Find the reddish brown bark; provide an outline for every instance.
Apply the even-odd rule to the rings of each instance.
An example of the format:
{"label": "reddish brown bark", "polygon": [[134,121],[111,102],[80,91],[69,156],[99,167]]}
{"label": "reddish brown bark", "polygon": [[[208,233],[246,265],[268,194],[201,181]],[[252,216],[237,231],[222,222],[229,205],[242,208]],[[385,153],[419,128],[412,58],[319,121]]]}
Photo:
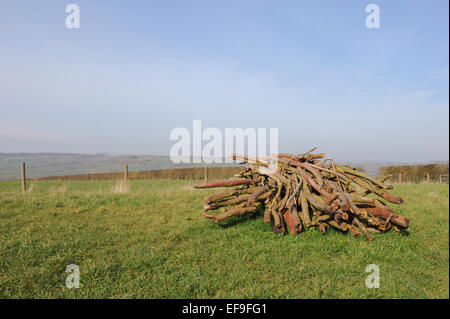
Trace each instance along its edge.
{"label": "reddish brown bark", "polygon": [[369,205],[365,204],[367,205],[358,205],[359,207],[368,213],[374,216],[382,218],[389,221],[398,226],[403,228],[407,228],[409,225],[409,219],[403,216],[397,214],[387,206],[382,207],[378,206],[373,206]]}
{"label": "reddish brown bark", "polygon": [[239,179],[235,180],[225,181],[209,182],[205,182],[193,184],[195,188],[207,188],[224,187],[228,187],[242,185],[249,185],[254,184],[258,181],[256,181],[252,179]]}

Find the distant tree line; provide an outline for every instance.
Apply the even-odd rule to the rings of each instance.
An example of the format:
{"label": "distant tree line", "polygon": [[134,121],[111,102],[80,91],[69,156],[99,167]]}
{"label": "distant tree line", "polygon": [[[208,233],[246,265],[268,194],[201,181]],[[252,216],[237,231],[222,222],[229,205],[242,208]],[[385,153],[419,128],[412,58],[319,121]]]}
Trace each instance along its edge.
{"label": "distant tree line", "polygon": [[392,175],[391,181],[395,182],[399,181],[398,180],[401,173],[401,181],[404,182],[416,183],[420,183],[427,180],[428,173],[431,182],[438,182],[440,175],[449,175],[449,163],[446,164],[438,164],[416,165],[387,166],[380,168],[380,175],[383,176],[390,174]]}

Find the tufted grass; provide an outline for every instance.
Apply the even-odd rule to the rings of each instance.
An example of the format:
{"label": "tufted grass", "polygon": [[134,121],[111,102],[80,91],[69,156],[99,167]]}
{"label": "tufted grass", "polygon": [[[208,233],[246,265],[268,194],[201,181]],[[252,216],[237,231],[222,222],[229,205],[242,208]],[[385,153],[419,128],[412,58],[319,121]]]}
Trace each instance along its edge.
{"label": "tufted grass", "polygon": [[[133,180],[127,188],[114,181],[45,181],[31,182],[29,191],[22,195],[19,182],[0,181],[0,297],[5,298],[449,298],[449,186],[440,184],[396,185],[393,193],[403,196],[406,203],[394,209],[412,220],[408,236],[393,232],[374,235],[375,241],[370,242],[331,230],[325,236],[312,229],[296,237],[275,235],[259,216],[252,215],[236,217],[217,225],[202,218],[203,197],[217,190],[193,190],[192,181],[177,181]],[[365,285],[367,264],[376,264],[380,268],[381,284],[380,289],[368,289]],[[65,287],[66,274],[65,269],[68,264],[78,264],[80,269],[80,289],[69,289]]]}

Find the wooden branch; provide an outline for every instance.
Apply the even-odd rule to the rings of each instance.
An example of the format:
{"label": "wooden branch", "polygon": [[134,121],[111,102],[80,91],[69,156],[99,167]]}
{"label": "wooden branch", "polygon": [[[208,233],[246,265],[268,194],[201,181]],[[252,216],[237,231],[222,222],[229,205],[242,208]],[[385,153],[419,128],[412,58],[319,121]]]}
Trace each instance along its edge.
{"label": "wooden branch", "polygon": [[201,188],[207,188],[224,187],[228,187],[240,185],[249,185],[257,183],[257,181],[252,179],[237,179],[235,180],[226,181],[210,182],[206,182],[198,183],[194,184],[194,187],[198,189]]}

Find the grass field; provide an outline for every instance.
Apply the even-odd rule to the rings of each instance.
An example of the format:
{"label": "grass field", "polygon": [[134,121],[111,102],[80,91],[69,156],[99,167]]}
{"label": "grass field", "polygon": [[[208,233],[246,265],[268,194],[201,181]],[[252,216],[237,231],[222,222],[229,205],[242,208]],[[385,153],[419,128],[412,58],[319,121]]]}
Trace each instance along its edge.
{"label": "grass field", "polygon": [[[296,237],[275,235],[259,216],[240,216],[218,225],[202,218],[203,197],[218,190],[193,190],[192,181],[130,181],[130,191],[126,193],[113,181],[70,182],[46,181],[31,183],[31,190],[25,194],[20,194],[20,185],[16,182],[0,182],[0,297],[7,298],[449,298],[449,186],[436,184],[397,185],[392,192],[403,197],[406,202],[395,210],[411,219],[409,235],[404,235],[391,231],[386,234],[374,235],[375,241],[371,242],[332,230],[325,235],[313,230]],[[365,285],[365,269],[368,264],[376,264],[380,267],[381,285],[380,289],[368,289]],[[64,286],[67,274],[64,270],[68,264],[77,264],[80,268],[80,289],[68,289]]]}

